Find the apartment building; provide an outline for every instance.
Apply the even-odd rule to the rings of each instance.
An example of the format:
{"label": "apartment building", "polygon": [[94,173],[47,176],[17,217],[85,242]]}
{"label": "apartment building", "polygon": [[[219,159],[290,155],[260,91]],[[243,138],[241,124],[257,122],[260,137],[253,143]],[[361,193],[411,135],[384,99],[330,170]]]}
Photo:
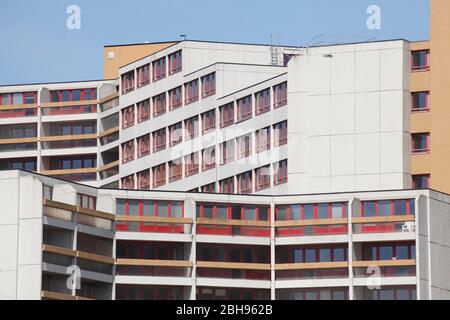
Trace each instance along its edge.
{"label": "apartment building", "polygon": [[431,190],[382,191],[281,196],[239,195],[109,189],[96,188],[22,171],[0,172],[1,198],[6,214],[0,215],[0,298],[5,299],[58,299],[81,300],[85,299],[156,300],[258,299],[309,300],[374,300],[389,299],[404,300],[449,299],[450,285],[448,266],[450,260],[449,237],[446,228],[450,223],[450,196]]}

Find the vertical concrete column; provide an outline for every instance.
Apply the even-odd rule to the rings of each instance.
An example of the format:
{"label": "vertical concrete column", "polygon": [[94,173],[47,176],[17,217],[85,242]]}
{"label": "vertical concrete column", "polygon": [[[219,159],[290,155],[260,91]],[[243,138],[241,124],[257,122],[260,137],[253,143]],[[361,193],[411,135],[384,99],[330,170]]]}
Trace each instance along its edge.
{"label": "vertical concrete column", "polygon": [[186,218],[193,218],[193,223],[190,231],[192,239],[191,242],[191,248],[189,260],[191,261],[193,265],[192,267],[190,295],[189,298],[191,300],[196,300],[196,242],[196,203],[193,198],[189,197],[184,201],[184,209],[186,213]]}
{"label": "vertical concrete column", "polygon": [[272,199],[271,206],[270,213],[271,211],[270,218],[271,231],[270,234],[270,256],[271,262],[270,260],[271,270],[271,300],[275,300],[276,299],[275,290],[275,280],[276,282],[275,273],[275,206],[273,198]]}
{"label": "vertical concrete column", "polygon": [[361,203],[359,199],[353,198],[348,202],[348,218],[347,216],[348,222],[348,260],[349,268],[348,266],[349,278],[349,300],[355,300],[354,286],[353,282],[354,278],[353,269],[353,261],[355,254],[353,244],[353,230],[352,217],[357,215],[360,211]]}

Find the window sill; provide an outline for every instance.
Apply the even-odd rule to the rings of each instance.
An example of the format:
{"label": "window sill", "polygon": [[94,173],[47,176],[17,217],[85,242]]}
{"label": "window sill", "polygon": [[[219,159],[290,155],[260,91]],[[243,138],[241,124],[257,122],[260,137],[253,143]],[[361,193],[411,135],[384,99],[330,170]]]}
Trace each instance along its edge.
{"label": "window sill", "polygon": [[137,89],[139,89],[146,86],[150,84],[150,80],[149,80],[147,81],[146,81],[142,83],[137,85]]}
{"label": "window sill", "polygon": [[426,113],[430,112],[430,108],[426,108],[428,109],[411,109],[411,113],[415,114]]}
{"label": "window sill", "polygon": [[215,95],[215,90],[212,91],[208,92],[207,92],[203,94],[202,95],[202,99]]}
{"label": "window sill", "polygon": [[182,105],[182,103],[180,103],[175,105],[169,106],[169,111],[172,111],[177,109],[181,107]]}
{"label": "window sill", "polygon": [[199,99],[199,97],[196,97],[185,101],[185,105],[191,104],[198,101]]}

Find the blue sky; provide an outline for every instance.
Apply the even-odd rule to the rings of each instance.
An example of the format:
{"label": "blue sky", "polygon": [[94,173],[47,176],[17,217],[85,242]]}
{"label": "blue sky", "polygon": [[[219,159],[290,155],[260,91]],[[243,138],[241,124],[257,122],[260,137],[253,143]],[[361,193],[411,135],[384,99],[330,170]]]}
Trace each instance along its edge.
{"label": "blue sky", "polygon": [[[0,84],[8,84],[101,79],[103,75],[103,45],[174,40],[179,39],[179,34],[187,34],[189,39],[261,43],[270,43],[270,34],[279,34],[279,42],[290,45],[305,45],[315,36],[323,34],[322,40],[329,42],[353,42],[377,39],[403,38],[409,40],[421,40],[429,38],[429,0],[286,0],[282,1],[250,0],[113,0],[0,0],[0,37],[2,45],[0,52]],[[382,30],[368,30],[366,26],[367,15],[366,8],[373,4],[381,7]],[[70,30],[66,29],[67,7],[74,4],[81,8],[81,30]]]}

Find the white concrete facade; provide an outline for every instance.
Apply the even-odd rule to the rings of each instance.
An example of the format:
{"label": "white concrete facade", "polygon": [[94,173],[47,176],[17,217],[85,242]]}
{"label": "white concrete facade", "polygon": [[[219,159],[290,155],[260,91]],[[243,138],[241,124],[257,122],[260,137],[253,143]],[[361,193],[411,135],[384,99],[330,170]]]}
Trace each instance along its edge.
{"label": "white concrete facade", "polygon": [[[450,284],[447,273],[450,254],[446,238],[450,207],[450,196],[429,190],[386,191],[279,196],[229,195],[155,191],[133,191],[95,188],[20,171],[0,172],[0,188],[4,205],[0,211],[1,244],[0,269],[1,299],[41,299],[83,298],[116,299],[130,286],[141,288],[182,288],[182,299],[201,299],[201,295],[211,290],[253,290],[270,299],[292,298],[305,292],[321,292],[327,296],[337,290],[345,293],[345,298],[353,300],[367,299],[370,273],[365,272],[365,266],[396,269],[381,274],[379,292],[394,292],[399,300],[405,292],[418,299],[450,299],[449,290]],[[264,227],[271,232],[266,234],[242,235],[205,234],[201,229],[205,222],[195,214],[204,203],[256,207],[267,206],[272,212]],[[218,245],[231,248],[244,248],[257,247],[271,253],[267,268],[255,262],[242,263],[242,268],[261,268],[269,273],[268,279],[256,279],[243,276],[235,278],[201,276],[198,270],[208,268],[199,256],[202,245]],[[148,220],[147,224],[162,222],[169,223],[187,223],[180,233],[140,230],[118,231],[121,215],[118,211],[118,199],[130,201],[182,202],[184,222],[177,220]],[[283,220],[273,213],[283,206],[318,204],[342,203],[347,207],[345,219],[316,221],[303,220],[298,226],[343,224],[348,230],[336,235],[300,234],[293,236],[284,236],[279,233],[283,226],[296,225],[296,220]],[[136,242],[151,246],[163,243],[167,245],[180,244],[184,247],[184,260],[134,260],[133,265],[156,265],[170,261],[188,266],[182,268],[184,274],[167,274],[169,269],[153,274],[131,269],[117,269],[125,265],[117,246],[129,245],[134,246]],[[288,264],[278,261],[283,248],[324,248],[336,246],[345,248],[347,258],[339,263],[342,267],[321,262],[315,264],[312,275],[282,276],[283,269],[298,272],[308,267],[308,263]],[[363,253],[363,247],[371,244],[382,245],[408,245],[411,249],[409,260],[398,255],[390,260],[367,260]],[[401,210],[390,216],[362,216],[361,209],[365,202],[408,201],[409,215],[401,215]],[[68,277],[63,258],[73,256],[72,261],[81,268],[81,289],[68,292],[62,286]],[[108,242],[113,249],[110,256],[93,252],[89,256],[83,247],[84,237],[94,237]],[[76,206],[78,193],[96,198],[96,208],[89,210]],[[359,232],[360,225],[369,228],[398,224],[399,228],[374,232]],[[333,268],[343,268],[348,270],[347,276],[319,275],[315,272],[332,272]],[[239,223],[234,219],[207,221],[211,224],[220,223]],[[221,260],[213,263],[221,264],[224,272],[234,265]],[[109,258],[112,265],[106,269],[99,269]],[[247,226],[265,221],[245,220]],[[104,261],[99,265],[88,265],[86,261]],[[105,215],[113,217],[112,224],[106,224]],[[67,213],[71,215],[78,218],[67,219]],[[406,267],[410,268],[408,272],[400,271]],[[89,215],[95,220],[85,220]],[[42,191],[52,189],[51,194]],[[91,286],[87,292],[83,286]]]}

